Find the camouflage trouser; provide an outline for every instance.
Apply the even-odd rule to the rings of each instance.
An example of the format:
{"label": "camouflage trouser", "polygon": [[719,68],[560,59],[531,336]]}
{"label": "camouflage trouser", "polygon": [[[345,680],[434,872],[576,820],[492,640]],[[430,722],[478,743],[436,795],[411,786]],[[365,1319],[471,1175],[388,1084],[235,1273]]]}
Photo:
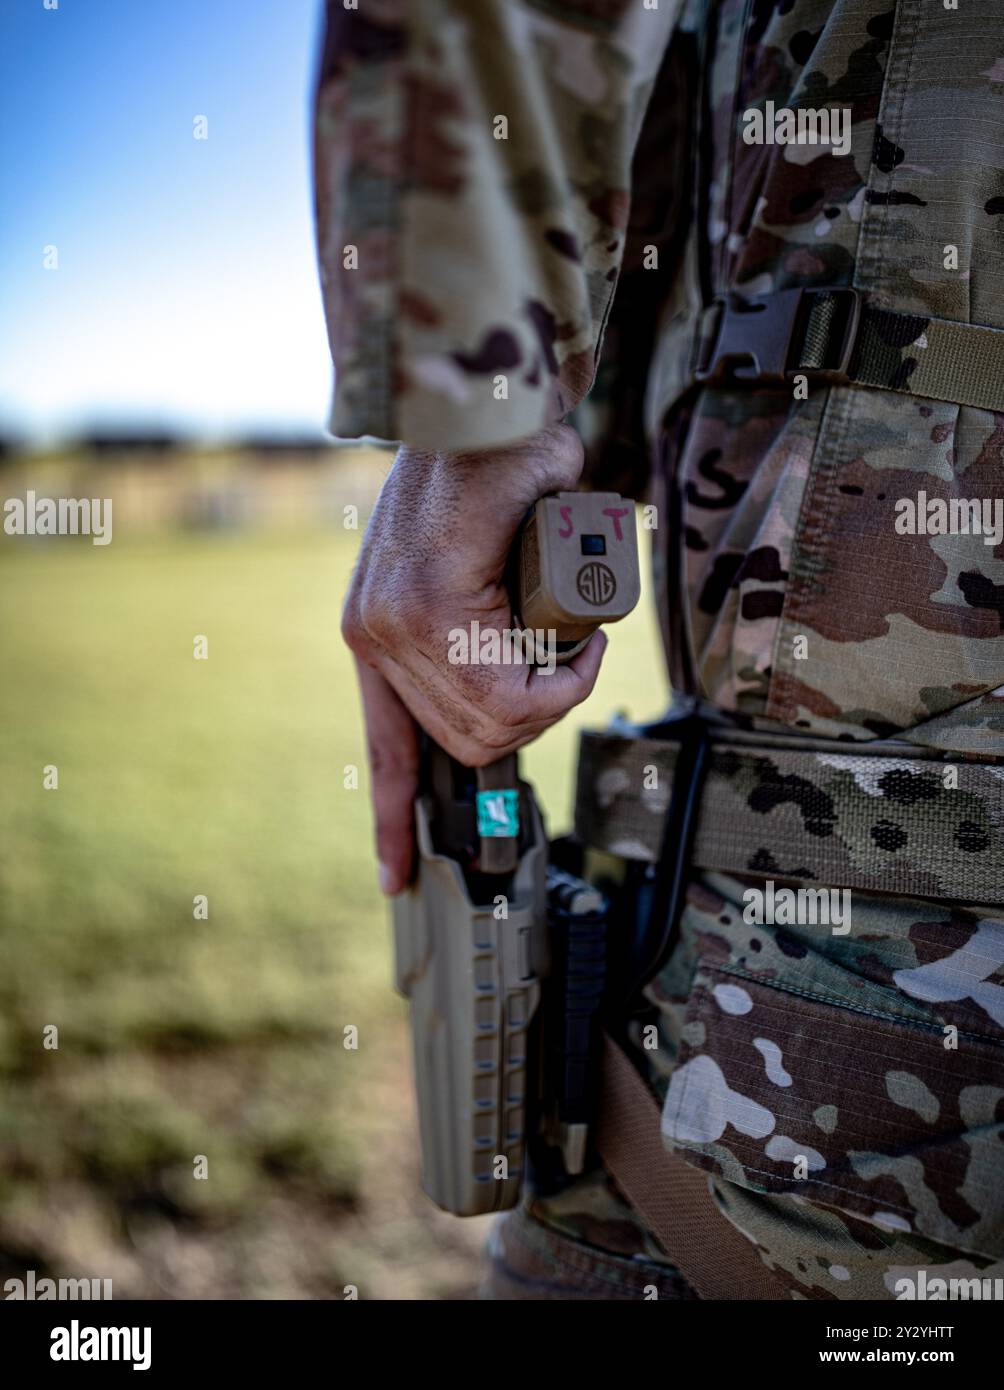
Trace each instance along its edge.
{"label": "camouflage trouser", "polygon": [[[851,931],[842,935],[820,925],[758,926],[743,921],[743,882],[712,875],[691,887],[676,949],[648,993],[658,1010],[658,1029],[636,1053],[662,1103],[662,1134],[683,1156],[712,1173],[715,1198],[795,1299],[878,1299],[992,1296],[1004,1264],[1004,915],[917,901],[853,895]],[[530,1196],[523,1210],[500,1219],[491,1242],[487,1296],[499,1298],[685,1298],[694,1296],[602,1171],[592,1170],[552,1197]]]}

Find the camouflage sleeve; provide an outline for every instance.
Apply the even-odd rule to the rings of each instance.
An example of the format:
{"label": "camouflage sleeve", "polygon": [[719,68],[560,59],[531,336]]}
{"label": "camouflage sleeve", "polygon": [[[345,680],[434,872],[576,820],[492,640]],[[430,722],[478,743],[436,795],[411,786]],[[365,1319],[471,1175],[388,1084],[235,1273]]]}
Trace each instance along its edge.
{"label": "camouflage sleeve", "polygon": [[483,448],[522,438],[565,416],[591,389],[622,260],[630,201],[631,163],[645,111],[674,24],[677,0],[652,8],[634,0],[360,0],[355,9],[330,0],[317,90],[314,143],[317,238],[324,303],[335,370],[331,431],[341,437],[369,436],[443,450]]}

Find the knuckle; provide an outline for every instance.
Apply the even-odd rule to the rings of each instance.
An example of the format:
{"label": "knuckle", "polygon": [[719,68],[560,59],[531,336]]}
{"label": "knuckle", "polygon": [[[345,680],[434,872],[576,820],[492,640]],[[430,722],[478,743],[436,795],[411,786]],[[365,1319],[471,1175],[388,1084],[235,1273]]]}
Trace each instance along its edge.
{"label": "knuckle", "polygon": [[564,423],[560,423],[554,427],[554,442],[560,459],[575,463],[581,463],[584,453],[582,440],[574,428]]}
{"label": "knuckle", "polygon": [[346,644],[353,652],[361,653],[366,645],[366,631],[362,621],[359,605],[355,595],[350,594],[343,608],[340,628],[342,637]]}
{"label": "knuckle", "polygon": [[475,768],[485,767],[498,760],[500,756],[513,750],[514,742],[511,737],[507,741],[494,743],[482,741],[472,745],[466,756],[466,762],[468,766]]}
{"label": "knuckle", "polygon": [[385,647],[391,647],[395,645],[403,632],[407,630],[407,616],[402,610],[402,603],[392,594],[382,589],[374,590],[373,586],[366,586],[360,599],[359,614],[361,627],[368,638]]}
{"label": "knuckle", "polygon": [[496,757],[501,753],[509,750],[518,736],[517,727],[500,722],[494,722],[483,727],[479,734],[479,741],[487,751]]}
{"label": "knuckle", "polygon": [[561,424],[553,427],[548,444],[548,450],[552,467],[569,486],[573,486],[578,482],[584,462],[584,448],[579,435],[569,425]]}
{"label": "knuckle", "polygon": [[481,766],[492,760],[492,755],[487,752],[477,738],[468,734],[461,734],[447,727],[437,738],[444,750],[464,766],[470,768]]}

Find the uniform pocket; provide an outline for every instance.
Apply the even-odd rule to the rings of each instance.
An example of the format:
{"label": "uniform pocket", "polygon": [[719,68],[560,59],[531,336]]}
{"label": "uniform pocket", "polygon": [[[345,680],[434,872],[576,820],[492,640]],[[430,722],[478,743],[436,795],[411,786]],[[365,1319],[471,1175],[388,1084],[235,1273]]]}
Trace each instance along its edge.
{"label": "uniform pocket", "polygon": [[913,1232],[970,1252],[999,1256],[1004,1247],[1004,1046],[993,1038],[868,1012],[817,995],[781,987],[702,957],[687,1010],[681,1051],[666,1094],[662,1117],[663,1139],[695,1164],[754,1192],[791,1194],[869,1218],[887,1229]]}

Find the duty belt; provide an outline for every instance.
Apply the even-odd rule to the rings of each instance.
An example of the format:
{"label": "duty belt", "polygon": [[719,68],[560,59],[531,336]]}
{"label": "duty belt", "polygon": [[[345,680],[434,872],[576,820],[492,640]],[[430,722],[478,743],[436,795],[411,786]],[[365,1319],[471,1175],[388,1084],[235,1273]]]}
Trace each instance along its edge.
{"label": "duty belt", "polygon": [[857,384],[1004,413],[1004,330],[878,308],[853,287],[792,288],[748,299],[734,292],[716,299],[703,313],[695,347],[694,376],[701,383],[790,384],[797,375],[832,384]]}
{"label": "duty belt", "polygon": [[[708,719],[694,709],[645,732],[584,732],[580,740],[575,816],[576,835],[585,845],[656,867],[651,902],[629,956],[623,999],[628,1003],[664,964],[678,928],[690,869],[771,876],[905,896],[1004,904],[1004,763],[951,762],[910,746],[869,745],[849,754],[843,744],[741,731]],[[633,1064],[621,1029],[603,1039],[601,1058],[602,1094],[595,1139],[604,1167],[680,1271],[702,1298],[776,1300],[790,1297],[783,1281],[763,1266],[751,1245],[722,1215],[709,1190],[708,1175],[662,1145],[658,1103]]]}
{"label": "duty belt", "polygon": [[[896,895],[992,905],[1004,905],[1004,764],[946,761],[907,746],[846,752],[847,744],[798,746],[799,739],[711,729],[701,767],[701,786],[694,792],[692,743],[700,726],[688,719],[683,740],[672,738],[673,723],[664,726],[667,737],[633,736],[618,732],[584,732],[580,742],[575,811],[575,834],[586,845],[629,860],[660,864],[678,848],[666,835],[667,817],[685,827],[689,864],[702,871],[757,875]],[[681,821],[680,802],[692,807]]]}

